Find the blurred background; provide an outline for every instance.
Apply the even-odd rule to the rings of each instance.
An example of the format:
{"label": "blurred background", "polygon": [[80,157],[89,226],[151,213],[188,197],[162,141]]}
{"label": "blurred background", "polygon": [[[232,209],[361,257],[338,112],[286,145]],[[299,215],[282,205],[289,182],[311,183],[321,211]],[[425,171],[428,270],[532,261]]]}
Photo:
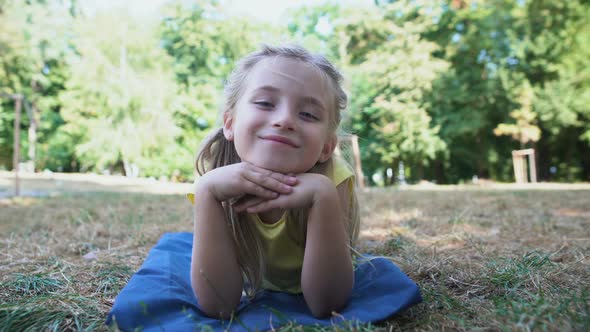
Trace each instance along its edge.
{"label": "blurred background", "polygon": [[218,107],[224,82],[237,59],[267,43],[297,42],[314,52],[323,53],[344,72],[350,101],[343,125],[346,132],[357,135],[362,168],[368,185],[379,186],[427,181],[444,185],[484,180],[514,182],[513,150],[534,149],[537,178],[541,181],[568,182],[590,181],[590,1],[501,0],[327,1],[178,1],[0,0],[0,170],[13,170],[16,103],[21,99],[22,115],[17,121],[20,152],[18,160],[21,171],[112,174],[190,182],[194,178],[193,161],[200,142],[218,123]]}

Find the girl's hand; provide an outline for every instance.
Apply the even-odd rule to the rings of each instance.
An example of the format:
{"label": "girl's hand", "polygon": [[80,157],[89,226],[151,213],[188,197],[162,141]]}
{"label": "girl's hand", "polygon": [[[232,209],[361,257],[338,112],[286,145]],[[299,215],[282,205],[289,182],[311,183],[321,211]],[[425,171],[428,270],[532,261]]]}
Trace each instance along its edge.
{"label": "girl's hand", "polygon": [[199,181],[197,185],[197,198],[200,190],[207,190],[217,201],[221,202],[233,199],[238,199],[243,196],[249,195],[266,199],[271,199],[275,198],[281,194],[289,194],[294,189],[291,187],[299,182],[296,177],[286,175],[261,168],[246,162],[243,162],[218,168],[206,173]]}
{"label": "girl's hand", "polygon": [[304,173],[296,176],[298,181],[297,185],[293,186],[291,193],[281,193],[277,197],[269,198],[260,196],[247,199],[233,206],[236,211],[241,212],[245,211],[249,213],[260,213],[275,209],[290,209],[310,206],[315,202],[318,197],[327,192],[334,192],[337,196],[337,191],[332,181],[324,175],[311,173]]}

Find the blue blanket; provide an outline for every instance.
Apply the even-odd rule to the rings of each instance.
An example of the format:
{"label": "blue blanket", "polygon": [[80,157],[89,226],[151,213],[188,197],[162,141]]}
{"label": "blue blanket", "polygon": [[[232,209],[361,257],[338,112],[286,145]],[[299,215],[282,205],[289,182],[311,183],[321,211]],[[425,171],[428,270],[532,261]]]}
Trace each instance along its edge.
{"label": "blue blanket", "polygon": [[267,330],[287,324],[316,325],[328,326],[335,324],[346,324],[350,326],[351,322],[365,323],[382,321],[422,300],[417,285],[389,260],[382,258],[376,258],[359,264],[355,272],[355,283],[350,303],[339,315],[324,319],[317,319],[312,316],[302,296],[270,291],[265,291],[252,300],[244,297],[233,320],[222,321],[207,317],[198,309],[197,302],[190,284],[190,265],[192,245],[192,233],[166,233],[150,252],[142,267],[134,275],[117,297],[113,307],[106,320],[107,325],[116,325],[123,331],[197,331],[205,329],[215,330],[246,331]]}

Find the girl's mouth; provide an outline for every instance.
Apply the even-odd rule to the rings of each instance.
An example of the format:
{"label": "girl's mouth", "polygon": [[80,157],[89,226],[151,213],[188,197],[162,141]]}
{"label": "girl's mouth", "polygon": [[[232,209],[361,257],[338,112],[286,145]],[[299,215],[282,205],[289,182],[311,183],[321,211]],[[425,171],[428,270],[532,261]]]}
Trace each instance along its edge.
{"label": "girl's mouth", "polygon": [[268,135],[260,137],[265,140],[268,140],[284,144],[290,146],[294,148],[298,148],[299,146],[292,140],[286,137],[278,135]]}

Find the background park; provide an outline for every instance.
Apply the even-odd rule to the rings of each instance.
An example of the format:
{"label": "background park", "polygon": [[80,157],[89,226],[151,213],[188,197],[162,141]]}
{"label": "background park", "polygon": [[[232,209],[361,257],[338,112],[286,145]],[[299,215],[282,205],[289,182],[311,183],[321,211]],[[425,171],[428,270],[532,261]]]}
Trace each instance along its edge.
{"label": "background park", "polygon": [[[41,330],[105,330],[104,319],[114,299],[163,232],[192,231],[191,208],[184,197],[194,179],[194,156],[201,140],[218,124],[217,112],[224,80],[238,58],[266,43],[296,42],[315,52],[323,53],[343,71],[350,100],[342,128],[357,140],[344,140],[342,149],[361,152],[349,160],[363,172],[364,188],[360,190],[362,221],[360,251],[390,256],[420,287],[425,302],[385,322],[370,325],[348,324],[348,330],[518,330],[581,331],[590,329],[590,63],[590,2],[585,0],[559,1],[529,0],[267,1],[125,1],[41,0],[0,0],[0,331]],[[289,322],[282,330],[301,331],[305,328]],[[535,152],[527,160],[512,151]],[[16,197],[15,164],[20,178]]]}

